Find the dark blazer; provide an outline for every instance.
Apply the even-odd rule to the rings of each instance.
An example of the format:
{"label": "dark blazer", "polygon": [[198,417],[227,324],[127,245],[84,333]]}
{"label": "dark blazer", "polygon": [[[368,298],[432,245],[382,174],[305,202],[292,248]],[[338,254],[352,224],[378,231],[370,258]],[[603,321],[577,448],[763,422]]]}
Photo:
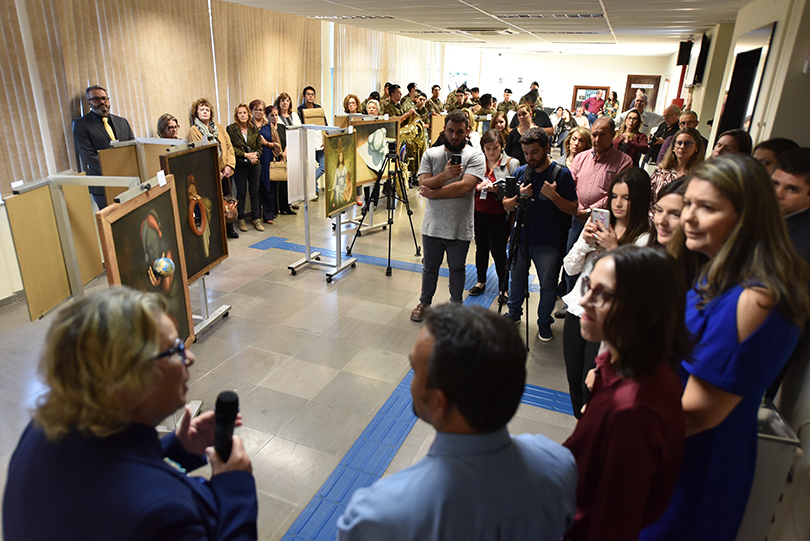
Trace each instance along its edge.
{"label": "dark blazer", "polygon": [[227,126],[226,130],[231,141],[236,159],[237,166],[244,165],[246,161],[244,157],[246,152],[256,152],[261,157],[263,150],[260,138],[259,130],[253,122],[248,122],[247,140],[242,136],[241,129],[237,123],[233,123]]}
{"label": "dark blazer", "polygon": [[153,427],[134,423],[122,432],[103,438],[71,433],[55,443],[47,439],[42,431],[31,423],[25,430],[10,462],[3,505],[3,537],[5,541],[92,540],[255,540],[257,536],[257,498],[253,475],[243,471],[227,472],[214,476],[210,481],[188,476],[163,460],[166,456],[188,470],[202,466],[204,460],[185,451],[173,434],[160,439]]}
{"label": "dark blazer", "polygon": [[[89,175],[102,175],[97,151],[110,148],[110,138],[104,127],[101,117],[91,111],[85,115],[73,121],[73,129],[74,143],[81,169]],[[127,141],[135,138],[127,119],[109,113],[107,117],[118,141]]]}

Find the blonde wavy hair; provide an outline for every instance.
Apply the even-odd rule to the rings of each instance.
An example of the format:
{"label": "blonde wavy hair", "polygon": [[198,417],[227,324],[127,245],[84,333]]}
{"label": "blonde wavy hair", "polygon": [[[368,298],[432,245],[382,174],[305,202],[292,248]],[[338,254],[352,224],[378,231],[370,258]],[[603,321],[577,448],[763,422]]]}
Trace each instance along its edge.
{"label": "blonde wavy hair", "polygon": [[45,347],[39,366],[40,375],[50,389],[33,414],[34,420],[51,440],[57,440],[73,430],[103,438],[119,432],[131,423],[131,411],[146,398],[160,373],[152,361],[159,352],[161,336],[158,322],[168,307],[165,298],[157,294],[140,292],[124,287],[113,287],[73,303],[60,312],[48,330]]}

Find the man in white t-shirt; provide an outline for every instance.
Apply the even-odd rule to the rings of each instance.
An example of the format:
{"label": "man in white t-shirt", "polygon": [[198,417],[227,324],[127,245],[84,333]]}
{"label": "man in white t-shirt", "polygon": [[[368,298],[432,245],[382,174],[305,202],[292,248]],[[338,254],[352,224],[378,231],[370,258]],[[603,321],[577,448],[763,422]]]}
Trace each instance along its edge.
{"label": "man in white t-shirt", "polygon": [[[428,149],[423,155],[419,170],[420,194],[427,199],[422,228],[423,262],[422,285],[420,300],[410,317],[412,321],[422,321],[428,308],[431,304],[437,286],[439,269],[446,253],[449,275],[451,301],[461,303],[466,275],[466,256],[473,236],[474,196],[475,186],[485,178],[486,161],[482,152],[466,144],[470,129],[468,116],[462,110],[455,110],[447,115],[443,132],[445,140],[444,146]],[[460,156],[460,164],[452,165],[453,156]]]}

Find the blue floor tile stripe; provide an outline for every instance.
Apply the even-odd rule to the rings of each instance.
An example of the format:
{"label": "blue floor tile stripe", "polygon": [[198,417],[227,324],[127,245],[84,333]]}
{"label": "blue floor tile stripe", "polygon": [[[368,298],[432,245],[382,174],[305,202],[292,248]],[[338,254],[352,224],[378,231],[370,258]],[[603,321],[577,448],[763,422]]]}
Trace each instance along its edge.
{"label": "blue floor tile stripe", "polygon": [[[334,541],[337,535],[336,523],[344,511],[354,491],[370,485],[382,476],[415,424],[417,419],[413,413],[410,386],[413,375],[411,370],[388,399],[283,537],[281,541]],[[542,408],[573,416],[569,394],[526,384],[521,403]]]}
{"label": "blue floor tile stripe", "polygon": [[[490,266],[487,273],[487,285],[485,293],[477,297],[469,297],[465,300],[465,304],[489,307],[497,297],[499,286],[494,266]],[[305,245],[288,242],[286,238],[271,236],[248,247],[265,251],[272,248],[301,253],[305,253]],[[421,262],[405,262],[392,259],[391,264],[392,269],[421,273],[423,268]],[[352,257],[356,258],[358,262],[381,267],[388,267],[388,259],[384,258],[353,253]],[[471,264],[466,264],[466,273],[465,290],[468,290],[477,283],[477,274],[475,266]],[[311,252],[320,252],[322,256],[335,259],[336,254],[334,249],[312,247]],[[539,293],[539,286],[534,280],[534,275],[529,276],[529,288],[531,293]],[[447,268],[442,267],[439,271],[439,276],[446,277],[450,276]],[[344,251],[342,257],[349,258]]]}

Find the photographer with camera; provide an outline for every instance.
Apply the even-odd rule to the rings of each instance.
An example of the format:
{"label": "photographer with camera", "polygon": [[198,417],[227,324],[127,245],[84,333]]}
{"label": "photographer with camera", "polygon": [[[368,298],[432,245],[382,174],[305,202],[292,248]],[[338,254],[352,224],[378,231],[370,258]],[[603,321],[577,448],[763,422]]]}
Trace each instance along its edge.
{"label": "photographer with camera", "polygon": [[422,321],[431,303],[437,286],[439,269],[446,253],[449,272],[449,285],[452,302],[461,303],[466,275],[466,259],[470,242],[473,238],[474,194],[476,185],[486,178],[485,158],[481,151],[465,144],[471,128],[469,118],[463,111],[457,110],[447,114],[444,129],[444,146],[429,148],[423,155],[419,170],[419,194],[427,199],[421,232],[424,252],[421,296],[418,304],[411,314],[410,319],[417,322]]}
{"label": "photographer with camera", "polygon": [[520,141],[527,163],[516,171],[515,176],[520,185],[519,196],[504,198],[503,203],[505,209],[510,212],[520,205],[525,205],[524,219],[516,221],[512,235],[518,235],[520,247],[516,252],[511,275],[507,317],[519,323],[523,310],[522,304],[527,295],[528,285],[529,262],[533,260],[541,289],[540,301],[538,307],[538,338],[545,343],[553,338],[551,326],[554,320],[551,315],[556,301],[556,287],[561,263],[559,257],[560,248],[565,232],[563,226],[576,212],[578,203],[576,189],[573,177],[568,169],[551,160],[549,135],[541,128],[532,128],[522,135]]}

